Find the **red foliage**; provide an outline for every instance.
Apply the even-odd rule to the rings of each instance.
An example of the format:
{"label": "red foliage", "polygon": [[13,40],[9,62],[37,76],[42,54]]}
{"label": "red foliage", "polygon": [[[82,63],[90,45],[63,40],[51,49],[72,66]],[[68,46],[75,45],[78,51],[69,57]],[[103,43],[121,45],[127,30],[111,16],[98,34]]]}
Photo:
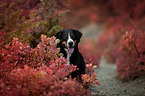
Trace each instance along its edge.
{"label": "red foliage", "polygon": [[11,5],[12,3],[16,3],[16,7],[15,5],[16,9],[18,6],[18,8],[23,10],[21,14],[21,16],[26,16],[24,17],[29,18],[29,15],[32,9],[34,9],[38,8],[40,1],[41,0],[1,0],[0,3],[1,4],[5,3],[7,7]]}
{"label": "red foliage", "polygon": [[5,45],[5,48],[0,49],[2,50],[2,51],[0,55],[1,62],[1,66],[0,66],[2,70],[1,69],[1,74],[2,76],[6,73],[4,72],[9,72],[13,69],[17,67],[19,67],[23,68],[26,63],[29,66],[33,67],[37,67],[43,64],[48,65],[50,61],[58,58],[59,49],[56,48],[56,43],[57,45],[58,40],[55,41],[55,37],[47,38],[45,38],[47,37],[43,35],[41,36],[42,42],[40,42],[36,48],[32,49],[28,44],[20,42],[19,40],[18,42],[18,38],[14,38],[12,42],[12,43],[11,47],[10,44]]}
{"label": "red foliage", "polygon": [[[133,0],[135,1],[129,0],[107,0],[109,1],[101,0],[96,0],[97,3],[101,10],[100,13],[101,18],[107,21],[106,25],[106,32],[102,33],[98,39],[97,43],[97,47],[102,50],[104,56],[106,57],[107,61],[117,63],[117,68],[118,76],[120,79],[127,80],[131,80],[139,76],[140,75],[145,73],[145,66],[144,62],[145,58],[144,51],[145,51],[144,46],[145,37],[144,36],[144,31],[138,29],[144,29],[145,22],[144,24],[145,16],[145,9],[144,4],[145,6],[145,0]],[[131,30],[135,28],[136,30]],[[127,33],[126,30],[129,30]],[[120,52],[120,48],[121,46],[121,50]],[[123,38],[121,37],[124,36]],[[126,31],[126,35],[125,33]],[[121,43],[120,41],[121,39]]]}
{"label": "red foliage", "polygon": [[86,64],[88,64],[92,63],[94,65],[99,65],[99,63],[101,56],[101,51],[96,48],[95,43],[96,42],[92,42],[94,41],[90,38],[88,38],[86,39],[84,44],[80,44],[79,49],[83,56]]}
{"label": "red foliage", "polygon": [[[0,20],[0,70],[0,96],[14,95],[18,96],[19,95],[47,95],[51,96],[58,95],[77,96],[81,95],[84,96],[88,95],[90,91],[86,86],[91,86],[99,83],[93,70],[96,67],[90,66],[87,69],[87,74],[84,76],[82,76],[83,82],[79,83],[76,79],[72,80],[71,77],[66,79],[71,72],[76,70],[76,66],[70,65],[66,65],[66,59],[59,53],[59,49],[56,48],[57,43],[60,41],[55,39],[57,38],[51,36],[58,32],[59,28],[59,20],[62,13],[55,8],[55,4],[56,4],[54,0],[42,0],[39,9],[32,12],[36,12],[29,20],[29,12],[36,8],[38,3],[41,2],[38,0],[25,0],[21,1],[17,0],[1,0],[0,4],[2,4],[0,8],[1,12],[0,13],[2,18]],[[39,44],[33,48],[28,44],[27,40],[32,40],[32,45],[34,42],[34,37]],[[27,17],[27,19],[21,18],[21,14]],[[5,42],[9,37],[14,39],[13,40],[9,39],[6,44]],[[46,35],[51,37],[51,38],[46,38],[45,34]],[[18,39],[23,36],[22,41]],[[27,32],[33,33],[35,34],[27,34]],[[18,38],[12,38],[17,36]],[[41,41],[39,38],[37,37],[41,37]],[[43,33],[44,35],[40,35]],[[13,34],[6,34],[11,33]],[[22,10],[22,14],[21,13]]]}
{"label": "red foliage", "polygon": [[[5,81],[1,80],[0,82],[1,84],[0,88],[2,93],[1,95],[16,95],[14,96],[23,95],[34,95],[32,96],[41,95],[47,95],[51,96],[62,95],[72,96],[81,95],[87,95],[89,90],[85,90],[82,85],[75,80],[68,79],[62,76],[64,75],[60,74],[62,73],[66,75],[65,73],[70,72],[69,70],[65,70],[67,65],[61,65],[58,67],[53,66],[53,64],[51,65],[54,67],[50,67],[44,66],[38,68],[40,69],[35,69],[31,68],[26,65],[25,65],[24,69],[18,69],[11,71],[12,72],[8,75],[6,80]],[[74,68],[70,66],[68,66],[71,68]],[[53,70],[57,70],[56,72]]]}
{"label": "red foliage", "polygon": [[114,26],[112,27],[111,27],[105,32],[101,33],[98,39],[97,38],[97,42],[96,45],[97,43],[97,48],[102,51],[103,54],[108,62],[116,62],[117,59],[119,55],[119,48],[120,44],[119,42],[121,38],[121,37],[124,33],[124,31],[127,26],[125,27],[122,26],[127,25],[123,23],[125,22],[123,22],[118,20],[116,21],[119,21],[116,25],[116,23],[112,25]]}
{"label": "red foliage", "polygon": [[[139,20],[139,19],[144,17],[145,13],[144,14],[145,10],[144,5],[145,5],[145,1],[143,0],[134,0],[132,3],[132,0],[119,0],[121,1],[116,0],[112,0],[110,4],[110,7],[111,5],[116,13],[120,13],[118,14],[122,16],[124,15],[128,15],[133,19]],[[111,4],[112,2],[112,5]]]}
{"label": "red foliage", "polygon": [[1,65],[0,66],[1,72],[0,70],[0,75],[1,77],[5,75],[6,72],[9,72],[17,66],[18,67],[23,67],[24,65],[25,64],[29,62],[29,57],[31,50],[30,46],[25,43],[18,42],[17,38],[14,38],[13,41],[13,43],[11,47],[10,44],[5,45],[5,46],[6,47],[1,49],[0,60]]}
{"label": "red foliage", "polygon": [[[132,3],[132,0],[107,0],[109,1],[101,0],[96,0],[96,4],[102,9],[100,12],[100,18],[101,16],[103,20],[105,16],[105,20],[107,21],[107,28],[106,33],[103,34],[99,37],[98,44],[99,42],[98,46],[102,45],[101,46],[101,48],[108,48],[108,46],[110,46],[114,45],[118,42],[119,42],[122,36],[125,32],[128,26],[133,26],[131,25],[138,27],[138,22],[142,21],[145,15],[145,9],[144,4],[145,6],[145,1],[143,0],[134,0]],[[104,14],[103,16],[101,15]],[[111,47],[110,49],[112,49]]]}
{"label": "red foliage", "polygon": [[[90,63],[91,64],[86,64],[86,72],[87,74],[82,75],[83,83],[84,86],[92,86],[93,88],[95,84],[99,85],[99,83],[97,79],[96,80],[97,75],[95,75],[94,69],[98,67],[95,65],[94,66]],[[87,84],[88,85],[86,85],[86,84]]]}
{"label": "red foliage", "polygon": [[119,78],[126,80],[132,80],[137,77],[140,76],[140,75],[145,73],[145,31],[143,30],[141,30],[137,29],[139,30],[132,29],[130,32],[130,30],[126,32],[126,34],[122,37],[121,44],[121,48],[120,46],[121,52],[120,50],[120,55],[117,62],[117,70]]}
{"label": "red foliage", "polygon": [[36,48],[32,48],[28,45],[29,44],[23,43],[16,38],[13,39],[12,44],[12,45],[9,44],[5,45],[5,48],[1,48],[0,53],[1,51],[0,58],[0,72],[1,76],[0,81],[0,95],[4,96],[9,95],[47,95],[51,96],[58,95],[67,95],[71,96],[82,95],[84,96],[89,94],[89,89],[86,89],[86,84],[90,85],[91,86],[94,84],[98,84],[98,79],[97,81],[96,76],[93,70],[96,66],[88,66],[88,70],[87,74],[84,75],[86,76],[82,76],[83,82],[84,83],[79,83],[76,79],[72,80],[71,78],[67,78],[67,77],[71,72],[76,70],[76,66],[66,64],[66,59],[61,55],[63,54],[59,54],[59,49],[56,48],[56,46],[59,41],[54,37],[48,38],[47,39],[45,35],[41,35],[41,41],[37,46]]}
{"label": "red foliage", "polygon": [[4,37],[5,33],[1,31],[0,32],[0,48],[2,48],[2,44],[4,43]]}

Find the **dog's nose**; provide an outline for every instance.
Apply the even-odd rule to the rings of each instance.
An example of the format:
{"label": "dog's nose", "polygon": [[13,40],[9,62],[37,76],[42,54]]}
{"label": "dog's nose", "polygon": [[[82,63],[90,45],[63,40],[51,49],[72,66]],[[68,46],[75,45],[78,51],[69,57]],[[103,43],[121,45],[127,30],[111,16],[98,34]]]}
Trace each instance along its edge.
{"label": "dog's nose", "polygon": [[73,45],[73,42],[70,42],[68,43],[70,47],[71,46]]}

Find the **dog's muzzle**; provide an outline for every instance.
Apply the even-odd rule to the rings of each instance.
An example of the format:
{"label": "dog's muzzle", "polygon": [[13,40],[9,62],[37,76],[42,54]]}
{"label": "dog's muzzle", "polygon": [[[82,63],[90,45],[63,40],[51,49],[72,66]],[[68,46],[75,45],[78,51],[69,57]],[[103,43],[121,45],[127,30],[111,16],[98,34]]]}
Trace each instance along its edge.
{"label": "dog's muzzle", "polygon": [[74,43],[71,41],[69,42],[68,43],[69,47],[73,47]]}
{"label": "dog's muzzle", "polygon": [[75,46],[74,42],[71,41],[67,43],[67,49],[68,53],[73,53],[74,49],[74,44]]}

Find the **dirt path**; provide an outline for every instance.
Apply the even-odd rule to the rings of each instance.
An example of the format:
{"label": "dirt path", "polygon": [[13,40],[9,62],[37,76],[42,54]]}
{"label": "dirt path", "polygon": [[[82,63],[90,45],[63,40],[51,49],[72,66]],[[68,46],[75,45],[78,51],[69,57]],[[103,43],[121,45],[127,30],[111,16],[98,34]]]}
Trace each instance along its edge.
{"label": "dirt path", "polygon": [[145,78],[143,77],[139,77],[141,78],[136,79],[133,81],[127,82],[123,82],[117,79],[116,76],[116,65],[114,64],[110,64],[106,63],[106,62],[103,58],[100,63],[100,67],[95,70],[98,77],[97,77],[99,81],[100,85],[98,86],[93,87],[95,88],[91,88],[92,94],[91,96],[145,96]]}

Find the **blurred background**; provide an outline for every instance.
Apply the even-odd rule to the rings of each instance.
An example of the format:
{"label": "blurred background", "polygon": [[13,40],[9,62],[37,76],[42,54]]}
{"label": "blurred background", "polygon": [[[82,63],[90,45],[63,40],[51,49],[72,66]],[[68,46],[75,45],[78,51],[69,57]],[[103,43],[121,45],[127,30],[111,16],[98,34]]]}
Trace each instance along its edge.
{"label": "blurred background", "polygon": [[39,42],[40,42],[40,38],[41,34],[45,34],[49,37],[53,36],[59,31],[63,29],[68,29],[70,28],[79,30],[83,33],[83,37],[79,47],[81,52],[82,52],[85,59],[86,63],[92,63],[99,66],[100,59],[103,55],[108,62],[112,62],[117,64],[117,71],[119,79],[127,80],[131,80],[145,73],[145,30],[144,32],[145,26],[145,0],[86,0],[0,0],[0,33],[1,37],[0,39],[4,41],[1,45],[2,46],[5,44],[11,43],[13,37],[17,37],[23,41],[28,43],[32,48],[36,47]]}

